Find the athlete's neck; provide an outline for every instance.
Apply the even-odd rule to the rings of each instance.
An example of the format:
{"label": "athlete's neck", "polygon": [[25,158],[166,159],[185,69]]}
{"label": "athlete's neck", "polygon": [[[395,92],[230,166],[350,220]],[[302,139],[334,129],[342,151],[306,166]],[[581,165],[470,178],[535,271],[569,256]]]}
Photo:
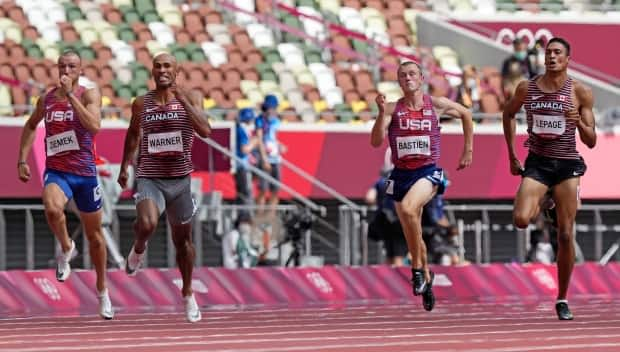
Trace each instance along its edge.
{"label": "athlete's neck", "polygon": [[568,79],[568,75],[566,70],[558,71],[559,72],[548,71],[542,76],[538,83],[540,88],[544,91],[553,92],[557,91],[562,88]]}
{"label": "athlete's neck", "polygon": [[155,89],[154,99],[155,101],[158,105],[165,105],[169,103],[173,98],[174,96],[173,94],[168,87],[164,88],[159,88],[159,87]]}
{"label": "athlete's neck", "polygon": [[423,92],[419,89],[412,92],[406,92],[404,97],[403,100],[404,105],[408,108],[414,110],[419,110],[423,108],[424,103]]}

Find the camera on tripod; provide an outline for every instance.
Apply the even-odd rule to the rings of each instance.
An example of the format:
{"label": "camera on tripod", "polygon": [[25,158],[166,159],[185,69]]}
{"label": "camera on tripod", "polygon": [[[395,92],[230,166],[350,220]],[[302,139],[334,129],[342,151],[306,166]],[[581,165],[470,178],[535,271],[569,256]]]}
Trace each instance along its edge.
{"label": "camera on tripod", "polygon": [[307,231],[311,229],[313,220],[313,216],[309,210],[304,208],[301,208],[294,211],[290,211],[285,213],[284,219],[284,224],[286,231],[286,241],[291,241],[297,243],[301,241],[303,234]]}

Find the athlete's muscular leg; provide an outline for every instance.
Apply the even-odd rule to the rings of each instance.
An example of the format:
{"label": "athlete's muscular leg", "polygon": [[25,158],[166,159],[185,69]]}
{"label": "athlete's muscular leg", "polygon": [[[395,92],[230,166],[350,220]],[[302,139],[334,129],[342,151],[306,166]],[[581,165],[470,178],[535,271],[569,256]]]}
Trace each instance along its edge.
{"label": "athlete's muscular leg", "polygon": [[147,198],[139,202],[136,207],[137,211],[137,217],[134,223],[135,240],[134,247],[136,253],[143,253],[146,248],[146,243],[148,239],[154,232],[158,224],[159,216],[160,212],[155,202],[151,199]]}
{"label": "athlete's muscular leg", "polygon": [[436,187],[428,179],[420,179],[411,187],[401,202],[396,202],[395,207],[403,229],[409,251],[412,257],[412,267],[415,269],[423,268],[425,275],[426,281],[430,283],[430,275],[428,269],[426,247],[422,237],[422,231],[421,218],[424,205],[430,201],[436,192]]}
{"label": "athlete's muscular leg", "polygon": [[69,251],[71,247],[71,242],[66,225],[66,217],[64,212],[65,206],[68,200],[66,196],[59,186],[53,182],[45,186],[42,197],[45,210],[45,213],[49,227],[61,245],[63,252]]}
{"label": "athlete's muscular leg", "polygon": [[186,224],[171,225],[172,237],[176,250],[176,258],[178,266],[182,276],[183,283],[182,294],[184,297],[192,294],[191,282],[195,256],[195,249],[191,237],[192,227],[191,222]]}
{"label": "athlete's muscular leg", "polygon": [[534,217],[537,216],[540,210],[540,202],[548,189],[546,185],[532,178],[524,177],[522,180],[514,202],[513,219],[514,223],[517,228],[526,228]]}
{"label": "athlete's muscular leg", "polygon": [[565,299],[570,281],[575,259],[574,234],[574,223],[578,206],[578,194],[579,178],[571,178],[561,182],[554,187],[553,197],[556,204],[556,208],[558,223],[558,252],[557,256],[558,274],[558,283],[559,287],[558,294],[558,299]]}
{"label": "athlete's muscular leg", "polygon": [[105,276],[107,264],[107,250],[102,230],[102,210],[88,213],[80,212],[80,218],[89,243],[89,252],[96,271],[97,277],[96,285],[99,292],[102,292],[105,288]]}

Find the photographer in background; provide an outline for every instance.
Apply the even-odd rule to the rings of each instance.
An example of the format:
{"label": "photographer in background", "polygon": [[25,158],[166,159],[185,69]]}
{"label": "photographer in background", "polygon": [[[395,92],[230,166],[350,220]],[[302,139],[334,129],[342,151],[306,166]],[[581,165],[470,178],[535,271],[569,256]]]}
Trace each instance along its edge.
{"label": "photographer in background", "polygon": [[240,212],[238,217],[235,222],[235,226],[230,232],[226,233],[222,239],[222,252],[223,266],[230,269],[254,267],[258,264],[259,255],[257,251],[251,244],[252,220],[248,212]]}

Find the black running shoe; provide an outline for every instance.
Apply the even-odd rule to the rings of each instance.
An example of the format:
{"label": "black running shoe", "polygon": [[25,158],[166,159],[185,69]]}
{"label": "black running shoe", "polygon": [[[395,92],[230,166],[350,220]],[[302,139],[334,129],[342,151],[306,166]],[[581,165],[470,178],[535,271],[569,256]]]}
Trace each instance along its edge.
{"label": "black running shoe", "polygon": [[424,271],[421,269],[413,269],[412,267],[412,278],[413,292],[414,296],[416,296],[420,295],[425,292],[427,286],[424,275]]}
{"label": "black running shoe", "polygon": [[563,302],[557,302],[555,306],[556,311],[559,320],[573,320],[573,315],[570,310],[567,303]]}
{"label": "black running shoe", "polygon": [[432,286],[434,278],[434,274],[431,270],[430,272],[431,280],[427,285],[426,289],[422,295],[423,301],[423,306],[426,311],[432,311],[435,305],[435,297],[432,288]]}

